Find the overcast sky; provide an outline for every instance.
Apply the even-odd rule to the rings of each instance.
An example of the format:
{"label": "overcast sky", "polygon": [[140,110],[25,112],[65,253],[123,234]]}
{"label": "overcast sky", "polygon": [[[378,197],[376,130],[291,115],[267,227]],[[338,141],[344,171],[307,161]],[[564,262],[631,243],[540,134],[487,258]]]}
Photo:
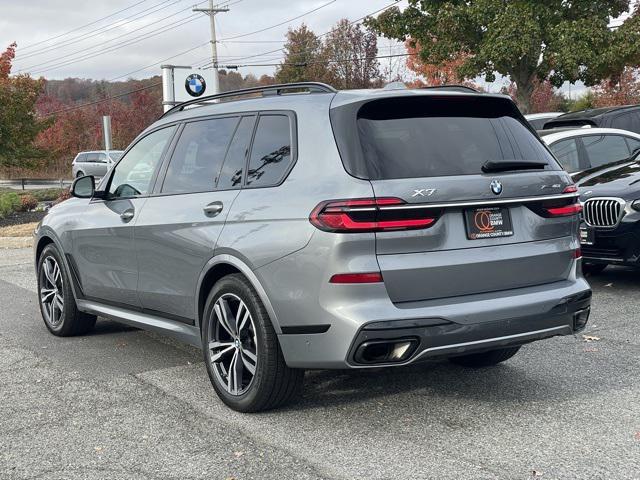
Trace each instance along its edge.
{"label": "overcast sky", "polygon": [[[209,22],[205,15],[192,13],[191,9],[196,2],[202,7],[209,3],[198,0],[120,0],[98,1],[38,0],[27,2],[15,0],[0,0],[0,51],[13,41],[19,43],[13,72],[26,71],[33,75],[56,79],[74,77],[111,80],[123,76],[142,78],[160,73],[159,64],[137,71],[152,64],[159,62],[187,65],[203,64],[210,59],[210,47],[207,43],[210,37]],[[305,23],[318,34],[326,32],[341,18],[356,19],[391,4],[391,0],[231,0],[226,3],[231,11],[216,15],[217,37],[222,40],[217,49],[221,64],[256,63],[277,63],[283,56],[278,52],[249,59],[237,58],[259,54],[281,48],[287,29]],[[259,75],[273,73],[274,67],[254,67],[240,68],[242,74],[253,73]],[[280,24],[282,25],[251,35],[242,35]],[[385,53],[389,52],[389,42],[384,41],[379,44],[385,47]],[[297,19],[292,19],[319,7],[316,11]],[[391,50],[398,52],[398,45]],[[407,5],[404,0],[399,5]]]}
{"label": "overcast sky", "polygon": [[[148,77],[160,73],[159,62],[195,66],[203,65],[210,59],[209,22],[205,15],[191,12],[192,5],[206,6],[209,0],[114,0],[104,1],[34,0],[27,2],[16,0],[0,0],[0,52],[14,40],[19,44],[13,72],[22,71],[52,79],[72,77],[111,80]],[[217,0],[216,4],[228,4],[230,11],[216,16],[220,64],[278,63],[282,57],[282,52],[258,55],[281,48],[287,29],[305,23],[318,34],[326,32],[341,18],[355,20],[391,4],[394,0]],[[402,45],[382,39],[379,43],[380,54],[402,53]],[[274,66],[250,66],[239,69],[242,74],[252,73],[257,76],[274,73]],[[562,91],[576,95],[583,92],[584,87],[566,85]],[[480,84],[492,91],[497,91],[506,81],[502,79],[492,85]],[[403,0],[397,5],[406,6],[407,1]],[[404,61],[397,59],[396,65]]]}

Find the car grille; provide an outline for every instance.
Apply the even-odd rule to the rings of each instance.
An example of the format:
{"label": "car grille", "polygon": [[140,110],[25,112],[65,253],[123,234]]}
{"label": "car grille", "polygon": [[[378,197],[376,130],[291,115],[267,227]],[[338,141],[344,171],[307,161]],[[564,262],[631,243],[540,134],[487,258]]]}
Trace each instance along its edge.
{"label": "car grille", "polygon": [[602,199],[594,198],[586,201],[583,206],[583,217],[585,221],[589,226],[598,227],[613,227],[617,225],[624,212],[625,201],[621,199],[610,198]]}

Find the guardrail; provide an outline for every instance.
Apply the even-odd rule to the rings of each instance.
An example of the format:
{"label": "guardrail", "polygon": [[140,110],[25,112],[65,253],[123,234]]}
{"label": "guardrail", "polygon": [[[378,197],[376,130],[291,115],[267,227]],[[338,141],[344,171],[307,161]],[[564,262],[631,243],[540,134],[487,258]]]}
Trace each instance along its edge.
{"label": "guardrail", "polygon": [[0,180],[0,188],[10,188],[23,190],[41,188],[63,188],[71,186],[73,180],[59,179],[31,179],[21,178],[23,179],[5,180]]}

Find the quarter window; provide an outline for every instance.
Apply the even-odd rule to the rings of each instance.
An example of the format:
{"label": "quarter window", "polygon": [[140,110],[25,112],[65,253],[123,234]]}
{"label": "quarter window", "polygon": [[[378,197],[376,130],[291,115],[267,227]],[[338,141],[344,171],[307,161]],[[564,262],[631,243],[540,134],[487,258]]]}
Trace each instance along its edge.
{"label": "quarter window", "polygon": [[269,186],[279,184],[289,168],[292,159],[291,150],[291,133],[289,117],[284,115],[266,115],[260,116],[252,148],[246,184],[253,186]]}
{"label": "quarter window", "polygon": [[180,136],[167,171],[162,189],[162,193],[188,193],[212,191],[215,187],[218,176],[230,141],[238,122],[238,117],[231,117],[194,122],[186,124]]}
{"label": "quarter window", "polygon": [[583,142],[587,155],[591,167],[597,167],[628,158],[630,154],[625,140],[622,136],[612,135],[592,136],[583,136]]}
{"label": "quarter window", "polygon": [[117,165],[111,178],[108,191],[111,198],[134,197],[149,194],[153,175],[162,157],[164,151],[175,131],[175,127],[168,127],[151,133],[140,140],[131,148]]}

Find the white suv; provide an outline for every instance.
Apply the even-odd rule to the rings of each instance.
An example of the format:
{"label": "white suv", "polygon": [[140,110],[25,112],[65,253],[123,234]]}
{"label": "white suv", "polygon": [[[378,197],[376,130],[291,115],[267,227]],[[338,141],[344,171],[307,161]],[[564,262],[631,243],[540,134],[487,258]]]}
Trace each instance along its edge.
{"label": "white suv", "polygon": [[74,178],[90,175],[100,178],[104,176],[113,165],[122,155],[124,151],[118,150],[112,150],[108,152],[105,150],[91,151],[81,152],[77,154],[72,163],[72,172]]}

